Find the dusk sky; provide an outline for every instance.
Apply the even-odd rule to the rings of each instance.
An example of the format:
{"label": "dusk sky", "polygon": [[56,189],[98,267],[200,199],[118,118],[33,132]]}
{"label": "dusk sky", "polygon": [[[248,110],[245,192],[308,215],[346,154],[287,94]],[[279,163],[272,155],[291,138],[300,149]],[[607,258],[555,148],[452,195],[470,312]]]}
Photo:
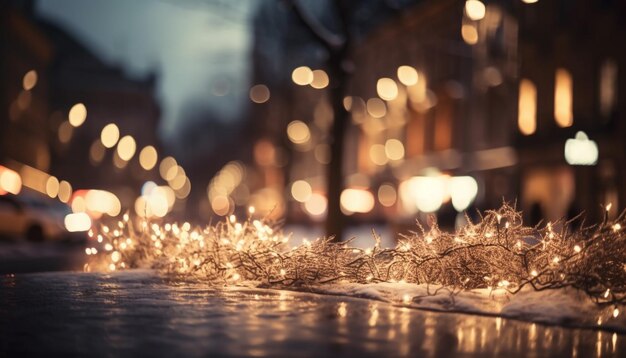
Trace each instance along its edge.
{"label": "dusk sky", "polygon": [[73,0],[51,0],[37,2],[37,10],[39,14],[72,33],[87,47],[107,62],[121,66],[131,77],[140,78],[152,72],[158,72],[157,95],[162,107],[162,118],[160,132],[166,140],[174,139],[181,120],[181,110],[191,102],[207,104],[220,119],[227,121],[237,117],[241,108],[240,101],[247,99],[249,64],[250,33],[248,29],[248,18],[254,3],[250,1],[191,1],[178,3],[173,1],[151,1],[131,2],[120,0],[112,0],[104,2]]}

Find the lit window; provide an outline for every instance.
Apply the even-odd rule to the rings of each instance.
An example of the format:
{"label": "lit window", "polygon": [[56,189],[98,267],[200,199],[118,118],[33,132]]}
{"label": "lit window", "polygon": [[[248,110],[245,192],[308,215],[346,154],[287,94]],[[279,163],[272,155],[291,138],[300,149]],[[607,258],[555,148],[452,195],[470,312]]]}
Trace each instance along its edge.
{"label": "lit window", "polygon": [[613,59],[607,59],[602,65],[600,74],[599,93],[600,113],[607,118],[614,110],[617,90],[617,65]]}
{"label": "lit window", "polygon": [[521,133],[525,135],[532,135],[536,130],[536,107],[537,93],[536,88],[532,81],[523,78],[520,82],[519,91],[518,114],[518,126]]}
{"label": "lit window", "polygon": [[555,85],[554,117],[559,127],[570,127],[573,123],[573,111],[572,107],[573,103],[573,81],[570,72],[562,68],[556,70]]}

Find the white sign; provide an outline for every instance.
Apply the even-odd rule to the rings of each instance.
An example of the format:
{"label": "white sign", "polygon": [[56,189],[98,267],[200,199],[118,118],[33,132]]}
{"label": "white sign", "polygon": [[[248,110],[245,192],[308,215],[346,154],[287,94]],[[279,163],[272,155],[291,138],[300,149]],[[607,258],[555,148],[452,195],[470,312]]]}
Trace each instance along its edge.
{"label": "white sign", "polygon": [[565,158],[568,164],[573,165],[595,165],[597,162],[599,153],[597,145],[595,141],[589,139],[585,132],[580,131],[576,133],[575,138],[566,140],[564,151]]}

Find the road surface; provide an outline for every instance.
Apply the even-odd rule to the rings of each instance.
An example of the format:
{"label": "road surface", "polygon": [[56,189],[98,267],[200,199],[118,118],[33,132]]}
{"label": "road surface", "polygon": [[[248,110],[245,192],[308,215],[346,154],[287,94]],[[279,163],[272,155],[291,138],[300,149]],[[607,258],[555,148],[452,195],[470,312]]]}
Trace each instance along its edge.
{"label": "road surface", "polygon": [[111,274],[61,272],[3,275],[0,285],[0,356],[54,355],[77,356],[200,356],[365,357],[419,356],[426,357],[478,356],[482,357],[605,356],[626,357],[626,336],[609,332],[552,327],[491,317],[413,310],[368,300],[270,290],[238,288],[214,288],[202,283],[174,282],[163,279],[148,270]]}

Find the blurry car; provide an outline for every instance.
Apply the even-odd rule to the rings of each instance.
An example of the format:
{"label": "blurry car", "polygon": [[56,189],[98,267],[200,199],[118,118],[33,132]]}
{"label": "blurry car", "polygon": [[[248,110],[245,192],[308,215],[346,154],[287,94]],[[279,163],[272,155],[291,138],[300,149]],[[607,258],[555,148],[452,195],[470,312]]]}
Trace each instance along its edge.
{"label": "blurry car", "polygon": [[57,201],[47,199],[31,193],[23,192],[18,195],[14,195],[10,194],[0,195],[0,236],[8,238],[24,238],[31,241],[56,240],[61,240],[82,241],[86,239],[86,233],[71,233],[67,231],[64,225],[64,219],[66,215],[71,213],[70,208],[66,205]]}

